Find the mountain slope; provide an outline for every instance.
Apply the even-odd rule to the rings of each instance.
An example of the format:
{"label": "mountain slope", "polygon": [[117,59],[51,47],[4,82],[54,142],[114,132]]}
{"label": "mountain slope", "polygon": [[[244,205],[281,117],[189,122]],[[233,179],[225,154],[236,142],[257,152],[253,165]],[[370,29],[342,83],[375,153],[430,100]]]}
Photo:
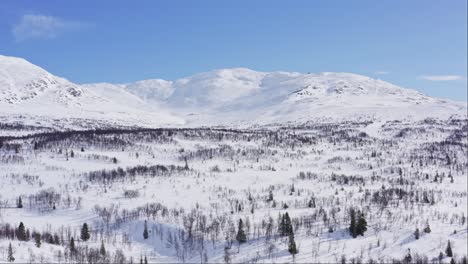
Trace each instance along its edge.
{"label": "mountain slope", "polygon": [[[383,81],[356,74],[344,73],[334,73],[304,74],[292,72],[258,72],[242,68],[217,70],[192,76],[166,83],[166,89],[171,90],[171,95],[161,101],[187,118],[190,123],[199,125],[216,124],[249,123],[305,122],[310,120],[379,119],[383,120],[408,118],[413,119],[423,119],[427,117],[447,118],[453,115],[465,116],[466,112],[466,104],[426,96],[414,90],[402,88]],[[144,90],[132,90],[131,92],[143,98],[152,97],[146,95]],[[150,87],[146,86],[145,90],[152,91]],[[156,86],[156,91],[161,88]]]}
{"label": "mountain slope", "polygon": [[106,88],[105,92],[72,83],[62,78],[57,77],[34,65],[22,59],[4,56],[0,56],[0,114],[3,115],[3,120],[25,118],[45,125],[56,118],[65,125],[68,121],[76,123],[80,120],[89,120],[98,124],[133,126],[147,126],[151,127],[170,124],[182,124],[183,120],[154,104],[148,104],[136,96],[121,89],[115,89],[114,84]]}
{"label": "mountain slope", "polygon": [[304,74],[293,72],[259,72],[244,68],[223,69],[198,74],[173,81],[155,79],[123,84],[114,84],[104,83],[79,85],[55,76],[40,68],[20,58],[0,56],[0,122],[16,121],[45,124],[52,120],[56,123],[52,126],[72,123],[79,124],[81,120],[86,120],[85,125],[135,126],[154,127],[169,125],[205,126],[214,125],[249,125],[327,120],[364,120],[422,119],[429,117],[449,118],[454,115],[466,118],[466,103],[455,102],[426,96],[416,91],[399,87],[386,82],[359,75],[347,73],[332,73]]}

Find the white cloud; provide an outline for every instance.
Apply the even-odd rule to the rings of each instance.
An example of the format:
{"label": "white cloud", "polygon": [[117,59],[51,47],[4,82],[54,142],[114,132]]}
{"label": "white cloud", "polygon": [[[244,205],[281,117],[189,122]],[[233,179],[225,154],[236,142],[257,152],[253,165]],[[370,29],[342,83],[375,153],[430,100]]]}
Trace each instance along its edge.
{"label": "white cloud", "polygon": [[376,75],[385,75],[391,73],[387,71],[377,71],[373,73]]}
{"label": "white cloud", "polygon": [[56,17],[37,14],[35,15],[31,14],[27,14],[22,16],[18,24],[14,25],[12,29],[12,33],[17,41],[23,41],[29,39],[37,39],[41,38],[46,39],[55,38],[58,34],[64,30],[69,29],[80,27],[80,23],[65,21],[63,19]]}
{"label": "white cloud", "polygon": [[421,79],[431,81],[451,81],[462,80],[463,78],[462,76],[456,75],[425,75],[418,77]]}

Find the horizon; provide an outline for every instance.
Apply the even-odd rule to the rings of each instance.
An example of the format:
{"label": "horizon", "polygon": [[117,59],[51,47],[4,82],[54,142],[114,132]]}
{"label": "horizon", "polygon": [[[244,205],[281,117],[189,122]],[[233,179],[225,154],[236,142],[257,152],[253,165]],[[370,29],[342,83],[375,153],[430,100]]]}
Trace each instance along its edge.
{"label": "horizon", "polygon": [[199,73],[221,69],[246,68],[261,72],[281,71],[306,73],[339,72],[358,74],[385,81],[405,88],[417,90],[427,95],[459,101],[467,101],[466,1],[408,1],[378,2],[359,0],[351,3],[330,1],[297,1],[290,6],[278,1],[238,2],[221,4],[214,1],[205,1],[194,3],[179,1],[141,1],[136,5],[118,1],[86,2],[66,2],[42,1],[38,3],[31,1],[5,1],[0,11],[0,54],[23,58],[54,74],[79,84],[106,82],[111,83],[129,83],[150,79],[176,80]]}

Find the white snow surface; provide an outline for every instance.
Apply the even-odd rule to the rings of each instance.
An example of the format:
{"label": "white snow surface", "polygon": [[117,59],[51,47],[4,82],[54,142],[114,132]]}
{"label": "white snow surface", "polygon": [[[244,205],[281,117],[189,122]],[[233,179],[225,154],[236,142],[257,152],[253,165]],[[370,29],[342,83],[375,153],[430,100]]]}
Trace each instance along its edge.
{"label": "white snow surface", "polygon": [[202,73],[172,81],[153,79],[124,84],[116,84],[102,83],[79,85],[55,76],[23,59],[12,57],[0,56],[0,114],[12,118],[16,117],[27,121],[34,120],[43,124],[52,119],[62,120],[67,119],[83,120],[128,126],[155,127],[171,125],[201,126],[220,125],[251,125],[281,123],[293,123],[322,120],[332,121],[347,120],[388,120],[403,119],[418,120],[430,117],[443,119],[453,116],[466,116],[467,107],[465,103],[430,97],[414,90],[401,88],[386,82],[360,75],[348,73],[333,73],[305,74],[294,72],[259,72],[244,68],[223,69]]}

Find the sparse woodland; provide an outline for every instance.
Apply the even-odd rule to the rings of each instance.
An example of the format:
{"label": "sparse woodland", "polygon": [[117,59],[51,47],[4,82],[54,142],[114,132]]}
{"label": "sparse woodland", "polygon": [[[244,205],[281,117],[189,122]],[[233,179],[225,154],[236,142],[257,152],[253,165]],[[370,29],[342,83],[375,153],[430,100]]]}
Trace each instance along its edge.
{"label": "sparse woodland", "polygon": [[467,227],[468,127],[467,120],[450,119],[446,120],[427,119],[416,122],[392,121],[375,124],[371,122],[313,123],[245,129],[207,128],[113,129],[56,132],[50,131],[35,133],[33,127],[0,125],[0,129],[29,131],[21,136],[0,137],[0,261],[42,263],[148,263],[163,262],[212,263],[289,263],[467,263],[468,231]]}

